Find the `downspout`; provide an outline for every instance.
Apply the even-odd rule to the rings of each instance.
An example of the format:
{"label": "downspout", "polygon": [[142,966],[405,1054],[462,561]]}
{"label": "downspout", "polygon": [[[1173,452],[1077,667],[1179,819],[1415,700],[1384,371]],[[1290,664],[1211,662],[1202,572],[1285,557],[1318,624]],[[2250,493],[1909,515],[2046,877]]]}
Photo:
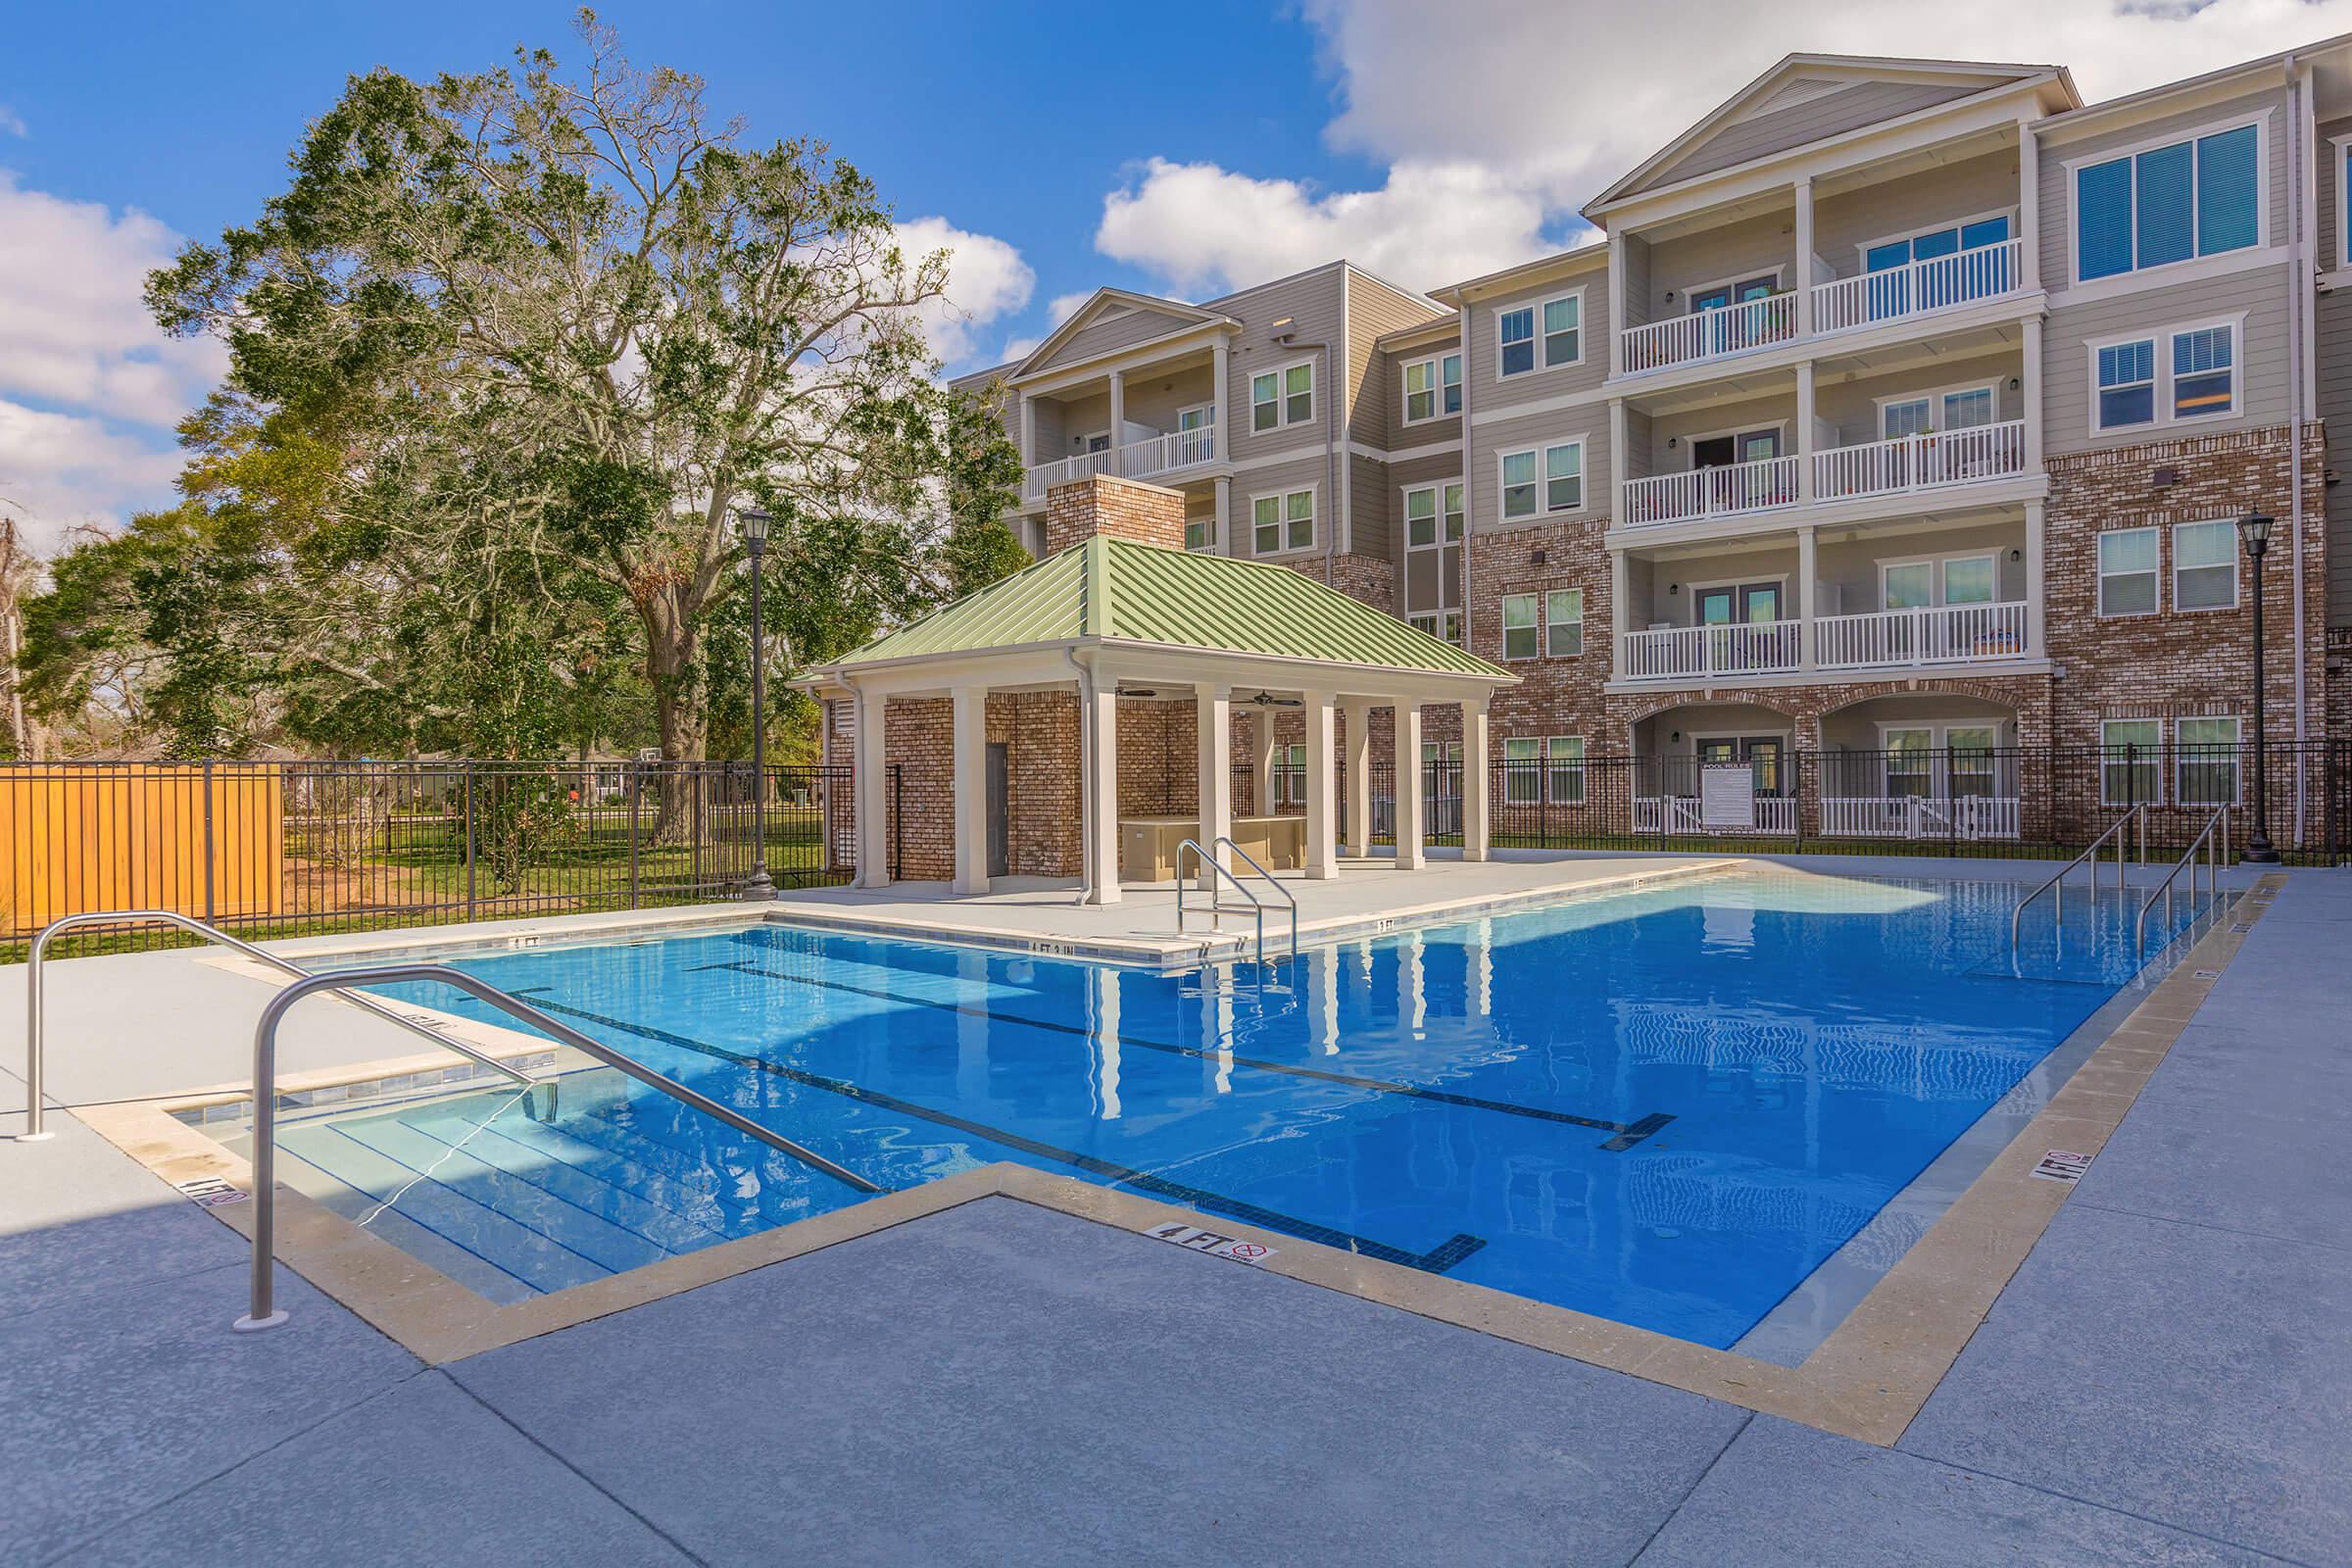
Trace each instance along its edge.
{"label": "downspout", "polygon": [[2299,74],[2296,56],[2291,51],[2283,58],[2287,91],[2288,273],[2290,484],[2294,732],[2296,741],[2294,832],[2297,845],[2303,843],[2307,813],[2306,760],[2302,743],[2306,740],[2307,655],[2305,618],[2304,459],[2306,323],[2313,313],[2306,274],[2304,165],[2304,136],[2308,84]]}
{"label": "downspout", "polygon": [[[1331,346],[1327,343],[1298,343],[1291,331],[1276,333],[1273,340],[1288,350],[1304,349],[1318,352],[1321,356],[1317,396],[1324,402],[1326,479],[1323,493],[1331,515],[1322,523],[1326,541],[1323,553],[1325,586],[1334,586],[1335,557],[1339,517],[1339,501],[1336,465],[1337,402],[1336,390],[1331,379]],[[1276,321],[1278,327],[1286,321]]]}
{"label": "downspout", "polygon": [[1079,661],[1077,648],[1064,647],[1064,657],[1077,675],[1081,749],[1080,766],[1081,798],[1081,886],[1076,904],[1084,906],[1095,889],[1095,842],[1099,834],[1086,832],[1086,817],[1091,797],[1087,788],[1093,772],[1093,747],[1092,725],[1088,722],[1089,697],[1094,693],[1095,675],[1090,663]]}
{"label": "downspout", "polygon": [[[1475,532],[1474,521],[1478,514],[1473,491],[1472,386],[1476,379],[1471,372],[1471,307],[1465,295],[1457,306],[1459,349],[1462,362],[1461,453],[1461,480],[1463,488],[1463,536],[1460,547],[1459,607],[1461,615],[1462,647],[1465,652],[1474,651],[1474,631],[1471,612],[1472,539]],[[1443,562],[1443,509],[1440,505],[1440,558]]]}

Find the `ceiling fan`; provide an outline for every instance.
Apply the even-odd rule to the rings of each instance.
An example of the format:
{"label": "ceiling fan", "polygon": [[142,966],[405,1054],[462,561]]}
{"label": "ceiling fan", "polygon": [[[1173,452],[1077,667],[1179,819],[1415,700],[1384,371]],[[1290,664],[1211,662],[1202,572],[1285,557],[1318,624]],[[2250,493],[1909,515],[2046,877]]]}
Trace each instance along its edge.
{"label": "ceiling fan", "polygon": [[1278,697],[1262,690],[1253,696],[1246,700],[1247,705],[1264,708],[1295,708],[1302,706],[1301,698]]}

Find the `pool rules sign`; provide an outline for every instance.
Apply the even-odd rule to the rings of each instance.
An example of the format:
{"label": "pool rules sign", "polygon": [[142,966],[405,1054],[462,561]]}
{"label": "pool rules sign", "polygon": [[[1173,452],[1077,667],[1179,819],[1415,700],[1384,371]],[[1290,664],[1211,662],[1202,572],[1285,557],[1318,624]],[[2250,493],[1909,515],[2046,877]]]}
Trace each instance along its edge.
{"label": "pool rules sign", "polygon": [[1180,1223],[1166,1223],[1148,1228],[1145,1234],[1186,1249],[1256,1265],[1273,1254],[1274,1249]]}

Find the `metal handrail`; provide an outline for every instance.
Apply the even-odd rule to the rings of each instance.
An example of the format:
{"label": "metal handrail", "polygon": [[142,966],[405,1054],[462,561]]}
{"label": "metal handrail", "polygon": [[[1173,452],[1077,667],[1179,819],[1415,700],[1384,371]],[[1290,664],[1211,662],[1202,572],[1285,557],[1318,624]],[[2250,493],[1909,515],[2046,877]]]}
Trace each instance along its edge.
{"label": "metal handrail", "polygon": [[[172,910],[141,910],[90,911],[65,916],[45,927],[31,942],[26,972],[27,1009],[27,1124],[19,1141],[43,1141],[55,1135],[43,1131],[44,1014],[42,978],[45,953],[51,940],[62,932],[79,927],[157,923],[173,926],[234,951],[298,979],[313,978],[313,972],[193,917]],[[352,994],[346,1000],[371,1013],[529,1087],[539,1081],[485,1053],[363,994]]]}
{"label": "metal handrail", "polygon": [[2145,928],[2148,913],[2159,897],[2169,898],[2174,883],[2184,866],[2190,867],[2190,894],[2193,902],[2195,895],[2194,860],[2201,846],[2206,852],[2208,900],[2218,899],[2218,871],[2223,858],[2228,855],[2228,818],[2230,808],[2226,805],[2217,808],[2162,881],[2142,904],[2135,921],[2135,956],[2144,956]]}
{"label": "metal handrail", "polygon": [[[1298,906],[1297,897],[1229,835],[1220,835],[1213,844],[1226,847],[1282,897],[1289,908],[1291,931],[1289,953],[1295,956],[1298,950]],[[1212,903],[1216,896],[1212,884]],[[1263,962],[1262,940],[1260,961]]]}
{"label": "metal handrail", "polygon": [[2063,878],[2077,866],[2088,859],[2094,898],[2097,886],[2097,853],[2110,837],[2116,837],[2116,884],[2120,893],[2124,883],[2125,842],[2121,835],[2137,820],[2139,827],[2139,847],[2141,863],[2145,864],[2145,829],[2144,814],[2148,807],[2143,803],[2130,808],[2125,815],[2103,832],[2084,850],[2069,860],[2058,872],[2029,893],[2015,907],[2012,918],[2012,952],[2014,956],[2020,945],[2022,917],[2027,907],[2045,891],[2053,891],[2055,923],[2063,925]]}
{"label": "metal handrail", "polygon": [[307,977],[281,991],[266,1005],[256,1029],[254,1056],[252,1184],[255,1204],[250,1310],[231,1326],[238,1333],[262,1330],[284,1324],[288,1315],[273,1304],[275,1081],[276,1030],[289,1007],[314,993],[350,986],[435,982],[450,985],[482,1003],[865,1194],[878,1194],[884,1189],[688,1087],[638,1062],[476,977],[443,964],[411,962]]}
{"label": "metal handrail", "polygon": [[[1255,916],[1258,963],[1264,963],[1264,904],[1227,867],[1215,859],[1209,851],[1193,838],[1187,838],[1180,842],[1176,858],[1178,935],[1183,935],[1186,929],[1185,892],[1190,880],[1185,874],[1185,852],[1189,850],[1218,877],[1231,884],[1248,902]],[[1219,901],[1212,882],[1212,927],[1224,907]]]}

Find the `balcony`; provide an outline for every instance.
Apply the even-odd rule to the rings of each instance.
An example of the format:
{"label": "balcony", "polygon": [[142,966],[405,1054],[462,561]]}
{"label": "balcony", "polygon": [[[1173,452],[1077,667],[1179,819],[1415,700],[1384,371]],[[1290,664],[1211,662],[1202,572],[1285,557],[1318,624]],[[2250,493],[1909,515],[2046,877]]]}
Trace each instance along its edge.
{"label": "balcony", "polygon": [[[1819,338],[1900,321],[2000,298],[2023,287],[2023,240],[2014,238],[1898,267],[1816,284],[1811,289],[1812,336]],[[1621,329],[1622,375],[1636,375],[1712,361],[1795,341],[1799,335],[1798,297],[1790,291]]]}
{"label": "balcony", "polygon": [[1813,503],[1820,504],[1922,492],[2019,477],[2027,471],[2025,425],[2023,420],[1917,435],[1816,452],[1807,458],[1784,457],[1623,481],[1620,526],[1641,527],[1775,512],[1806,504],[1799,485],[1800,464],[1810,461],[1813,473]]}
{"label": "balcony", "polygon": [[1625,634],[1625,678],[1637,680],[1680,680],[1790,672],[1799,668],[1802,661],[1801,621],[1791,620],[1668,628]]}
{"label": "balcony", "polygon": [[1820,668],[1845,670],[1883,667],[1960,664],[2022,659],[2029,654],[2029,608],[2022,602],[1929,607],[1822,617],[1816,620],[1816,662]]}
{"label": "balcony", "polygon": [[1198,428],[1162,433],[1149,438],[1029,467],[1023,493],[1025,502],[1042,502],[1053,486],[1101,474],[1135,479],[1156,478],[1212,464],[1218,459],[1217,431],[1213,422]]}

